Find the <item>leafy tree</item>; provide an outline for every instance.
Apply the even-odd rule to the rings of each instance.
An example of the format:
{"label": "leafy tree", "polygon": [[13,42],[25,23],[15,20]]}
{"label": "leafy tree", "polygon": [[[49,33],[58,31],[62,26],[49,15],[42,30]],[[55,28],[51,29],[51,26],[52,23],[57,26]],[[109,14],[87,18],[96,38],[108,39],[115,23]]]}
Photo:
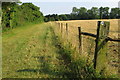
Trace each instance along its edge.
{"label": "leafy tree", "polygon": [[99,10],[99,18],[102,19],[103,17],[103,9],[104,11],[103,7],[100,7]]}
{"label": "leafy tree", "polygon": [[78,15],[78,19],[87,19],[87,9],[85,7],[81,7],[78,11],[79,11]]}
{"label": "leafy tree", "polygon": [[62,19],[60,20],[68,20],[67,16],[64,14],[58,16]]}
{"label": "leafy tree", "polygon": [[118,8],[112,8],[110,14],[110,18],[113,19],[119,18],[119,13],[120,9]]}
{"label": "leafy tree", "polygon": [[18,5],[14,2],[15,3],[7,2],[3,2],[2,5],[2,14],[3,12],[2,17],[2,23],[3,29],[6,27],[10,28],[11,27],[12,29],[12,22],[11,24],[14,14],[15,11],[13,6],[14,6]]}
{"label": "leafy tree", "polygon": [[109,7],[104,7],[103,10],[103,19],[109,19]]}
{"label": "leafy tree", "polygon": [[75,7],[73,7],[72,12],[72,14],[78,14],[78,9]]}
{"label": "leafy tree", "polygon": [[87,10],[88,18],[89,19],[98,19],[99,17],[99,11],[97,7],[92,7],[91,9]]}
{"label": "leafy tree", "polygon": [[119,7],[118,16],[117,18],[120,19],[120,9]]}
{"label": "leafy tree", "polygon": [[93,13],[91,9],[90,8],[87,12],[88,17],[89,19],[93,19]]}
{"label": "leafy tree", "polygon": [[15,2],[3,2],[2,5],[2,13],[3,11],[2,18],[2,25],[3,29],[16,27],[22,25],[26,24],[27,23],[36,23],[43,22],[44,21],[44,17],[42,13],[38,10],[40,10],[40,8],[36,6],[31,3],[24,3],[21,5],[20,5]]}
{"label": "leafy tree", "polygon": [[76,14],[70,14],[71,18],[70,16],[70,20],[74,20],[78,19],[78,15]]}
{"label": "leafy tree", "polygon": [[91,12],[92,10],[92,15],[93,19],[98,19],[99,17],[99,11],[97,7],[92,7]]}

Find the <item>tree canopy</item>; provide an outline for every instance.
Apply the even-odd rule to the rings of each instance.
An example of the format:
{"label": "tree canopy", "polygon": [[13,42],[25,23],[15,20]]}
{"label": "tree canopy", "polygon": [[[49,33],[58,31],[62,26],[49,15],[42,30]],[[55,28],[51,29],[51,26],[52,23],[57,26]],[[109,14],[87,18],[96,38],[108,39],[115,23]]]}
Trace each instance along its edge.
{"label": "tree canopy", "polygon": [[40,13],[40,8],[36,6],[31,3],[24,3],[20,5],[16,2],[2,2],[2,14],[3,12],[2,17],[2,26],[3,30],[7,28],[12,28],[23,25],[27,23],[39,23],[44,21],[44,17],[42,13],[41,11]]}
{"label": "tree canopy", "polygon": [[8,28],[12,28],[23,25],[29,23],[36,23],[52,21],[70,20],[79,20],[96,19],[119,19],[120,17],[120,8],[111,8],[111,9],[108,7],[103,7],[97,8],[99,7],[93,7],[90,9],[88,9],[84,7],[76,8],[78,7],[73,7],[72,12],[69,14],[59,14],[61,15],[55,14],[43,16],[43,14],[40,10],[40,8],[36,6],[31,3],[24,3],[18,4],[18,2],[2,2],[2,26],[3,30]]}
{"label": "tree canopy", "polygon": [[[78,7],[73,7],[72,12],[69,14],[67,14],[57,15],[57,13],[55,17],[55,14],[50,15],[46,15],[45,18],[46,20],[44,21],[51,21],[66,20],[79,20],[94,19],[119,19],[120,17],[120,8],[111,8],[111,9],[108,7],[103,7],[97,8],[99,7],[93,7],[90,9],[88,9],[84,7],[76,8]],[[56,17],[57,16],[58,16],[57,19],[55,19]]]}

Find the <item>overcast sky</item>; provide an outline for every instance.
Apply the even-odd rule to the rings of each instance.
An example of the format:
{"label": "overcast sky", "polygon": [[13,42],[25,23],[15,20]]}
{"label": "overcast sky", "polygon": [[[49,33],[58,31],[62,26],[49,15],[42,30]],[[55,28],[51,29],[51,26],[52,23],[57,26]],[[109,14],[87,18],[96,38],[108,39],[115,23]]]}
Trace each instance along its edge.
{"label": "overcast sky", "polygon": [[53,14],[68,14],[72,12],[72,8],[75,7],[80,8],[81,7],[85,7],[89,9],[92,7],[102,7],[100,6],[106,7],[110,7],[110,8],[114,7],[118,7],[118,4],[119,0],[105,0],[107,1],[103,0],[83,0],[85,1],[81,0],[41,0],[43,1],[37,0],[21,0],[19,1],[26,2],[31,2],[37,6],[40,7],[40,11],[42,11],[44,15]]}

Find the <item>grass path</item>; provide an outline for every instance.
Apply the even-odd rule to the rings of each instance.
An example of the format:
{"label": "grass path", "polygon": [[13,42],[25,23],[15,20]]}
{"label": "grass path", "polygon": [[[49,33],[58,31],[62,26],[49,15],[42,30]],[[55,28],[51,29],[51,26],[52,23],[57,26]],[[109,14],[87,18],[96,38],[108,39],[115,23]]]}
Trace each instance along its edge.
{"label": "grass path", "polygon": [[62,63],[64,63],[64,60],[61,59],[59,54],[57,52],[58,49],[53,45],[53,40],[52,34],[53,34],[50,30],[50,24],[46,23],[42,24],[39,24],[26,27],[18,28],[12,30],[6,33],[3,33],[3,50],[2,58],[3,62],[2,67],[3,73],[2,77],[5,78],[57,78],[63,76],[66,71],[66,66]]}
{"label": "grass path", "polygon": [[[104,75],[98,74],[96,74],[91,64],[86,64],[86,60],[83,55],[78,56],[80,54],[76,54],[70,44],[65,44],[64,46],[64,43],[58,34],[57,36],[54,30],[51,26],[56,26],[55,24],[51,25],[50,23],[44,23],[42,24],[31,25],[15,28],[13,29],[3,33],[2,38],[2,78],[87,78],[104,77]],[[75,55],[77,55],[77,59],[78,58],[77,60]]]}

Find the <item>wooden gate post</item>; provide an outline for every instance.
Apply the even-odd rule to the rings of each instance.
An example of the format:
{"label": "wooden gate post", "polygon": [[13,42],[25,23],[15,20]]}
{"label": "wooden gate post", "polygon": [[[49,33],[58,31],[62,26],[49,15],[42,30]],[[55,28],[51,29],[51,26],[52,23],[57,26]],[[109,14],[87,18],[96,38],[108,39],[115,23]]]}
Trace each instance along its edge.
{"label": "wooden gate post", "polygon": [[79,53],[82,53],[82,47],[81,42],[82,44],[81,40],[82,42],[81,37],[81,27],[78,27],[79,36],[78,34],[79,38]]}
{"label": "wooden gate post", "polygon": [[110,22],[104,21],[105,22],[101,21],[98,21],[97,35],[96,40],[96,44],[94,58],[94,70],[95,68],[97,72],[99,72],[105,69],[106,69],[107,61],[107,45],[108,39],[107,39],[109,32]]}

